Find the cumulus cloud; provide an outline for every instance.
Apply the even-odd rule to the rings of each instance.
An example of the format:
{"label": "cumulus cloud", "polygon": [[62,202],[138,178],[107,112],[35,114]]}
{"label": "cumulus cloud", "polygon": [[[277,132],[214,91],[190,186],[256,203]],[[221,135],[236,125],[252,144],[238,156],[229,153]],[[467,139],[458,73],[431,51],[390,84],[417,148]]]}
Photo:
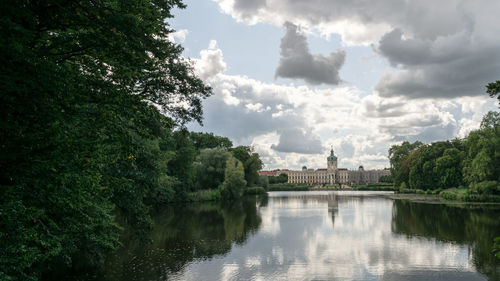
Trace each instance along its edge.
{"label": "cumulus cloud", "polygon": [[224,62],[222,50],[217,48],[217,44],[216,40],[211,40],[208,49],[203,49],[205,50],[200,51],[200,59],[195,60],[195,66],[196,74],[203,79],[206,80],[213,78],[216,75],[225,71],[226,69],[226,63]]}
{"label": "cumulus cloud", "polygon": [[306,132],[298,128],[290,128],[284,130],[281,134],[277,145],[274,144],[270,147],[273,149],[280,152],[289,152],[307,154],[319,154],[324,152],[324,149],[322,145],[321,141],[318,136],[310,132]]}
{"label": "cumulus cloud", "polygon": [[281,39],[281,56],[278,67],[275,73],[275,77],[289,78],[294,79],[302,79],[308,83],[313,84],[319,84],[323,83],[327,84],[336,85],[340,83],[339,71],[344,63],[346,54],[343,50],[334,51],[328,56],[324,56],[320,54],[311,54],[308,47],[307,38],[299,32],[298,27],[292,23],[286,22],[285,24],[286,32],[285,36]]}
{"label": "cumulus cloud", "polygon": [[[368,169],[388,167],[387,151],[391,145],[406,140],[419,140],[428,142],[465,136],[470,130],[478,128],[482,116],[489,110],[496,110],[496,103],[486,96],[451,98],[446,100],[422,99],[409,100],[403,97],[382,97],[374,93],[365,96],[356,88],[352,86],[319,89],[306,86],[280,85],[263,82],[243,76],[227,75],[216,71],[208,80],[213,89],[214,95],[203,101],[204,115],[204,127],[194,124],[189,125],[191,130],[211,132],[228,137],[237,145],[252,145],[260,155],[267,169],[282,168],[299,169],[304,165],[311,168],[319,168],[326,167],[326,157],[332,144],[339,159],[339,166],[352,169],[362,165]],[[217,50],[215,42],[209,50]]]}
{"label": "cumulus cloud", "polygon": [[183,29],[179,30],[169,34],[168,37],[169,41],[176,43],[184,43],[185,40],[189,32],[187,29]]}
{"label": "cumulus cloud", "polygon": [[480,45],[473,41],[469,31],[438,38],[434,40],[412,39],[403,39],[402,30],[396,29],[387,34],[381,39],[378,50],[392,65],[402,68],[398,73],[386,73],[380,80],[375,88],[381,96],[387,97],[396,96],[404,96],[408,98],[445,98],[462,96],[484,95],[484,85],[498,78],[500,71],[500,57],[497,52],[500,46],[490,47]]}
{"label": "cumulus cloud", "polygon": [[388,60],[398,71],[384,74],[374,89],[382,97],[391,97],[400,96],[412,99],[434,98],[447,99],[456,97],[484,95],[484,84],[497,80],[500,72],[499,40],[500,28],[500,18],[498,14],[500,2],[495,0],[478,1],[445,0],[437,2],[428,0],[424,1],[397,1],[393,0],[365,1],[315,0],[307,1],[285,0],[275,0],[259,1],[259,5],[243,5],[244,0],[215,0],[223,11],[239,21],[251,24],[261,22],[281,26],[289,20],[310,31],[327,37],[332,34],[340,34],[344,45],[372,45],[377,52]]}

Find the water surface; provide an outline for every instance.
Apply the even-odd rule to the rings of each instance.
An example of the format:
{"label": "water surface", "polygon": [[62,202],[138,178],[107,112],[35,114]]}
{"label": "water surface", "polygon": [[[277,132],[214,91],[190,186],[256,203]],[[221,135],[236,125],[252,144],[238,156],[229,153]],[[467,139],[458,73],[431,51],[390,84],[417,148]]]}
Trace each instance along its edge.
{"label": "water surface", "polygon": [[125,239],[124,248],[109,258],[105,273],[98,279],[113,280],[456,280],[500,280],[500,261],[491,254],[493,237],[500,236],[500,210],[483,206],[463,207],[418,203],[389,199],[377,192],[310,192],[270,192],[268,198],[251,197],[232,203],[196,203],[170,206],[157,215],[152,236],[153,243],[147,245],[133,239]]}

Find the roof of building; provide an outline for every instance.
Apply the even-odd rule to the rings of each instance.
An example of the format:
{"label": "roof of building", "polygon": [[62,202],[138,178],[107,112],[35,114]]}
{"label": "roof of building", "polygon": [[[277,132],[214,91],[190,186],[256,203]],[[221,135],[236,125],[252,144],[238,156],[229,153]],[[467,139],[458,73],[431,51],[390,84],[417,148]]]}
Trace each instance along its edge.
{"label": "roof of building", "polygon": [[331,155],[327,157],[327,161],[337,161],[337,158],[334,154],[333,147],[330,152],[332,152],[329,154]]}

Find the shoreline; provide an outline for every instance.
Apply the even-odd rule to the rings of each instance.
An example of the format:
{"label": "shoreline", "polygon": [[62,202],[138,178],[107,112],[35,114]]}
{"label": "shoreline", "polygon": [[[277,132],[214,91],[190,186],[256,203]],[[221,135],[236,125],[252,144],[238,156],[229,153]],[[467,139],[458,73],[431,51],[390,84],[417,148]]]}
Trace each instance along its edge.
{"label": "shoreline", "polygon": [[496,202],[468,202],[456,200],[448,200],[443,198],[438,195],[421,194],[401,193],[396,193],[392,194],[385,195],[385,196],[394,200],[408,200],[412,202],[424,203],[431,204],[435,204],[458,205],[489,205],[496,206],[500,207],[500,203]]}

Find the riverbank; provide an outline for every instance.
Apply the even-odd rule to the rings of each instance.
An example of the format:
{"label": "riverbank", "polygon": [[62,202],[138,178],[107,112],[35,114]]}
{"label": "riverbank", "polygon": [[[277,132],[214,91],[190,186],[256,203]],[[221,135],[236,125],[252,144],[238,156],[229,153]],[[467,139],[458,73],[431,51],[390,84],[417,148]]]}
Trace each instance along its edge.
{"label": "riverbank", "polygon": [[433,204],[437,204],[468,205],[495,205],[500,206],[500,202],[495,202],[473,201],[465,201],[457,199],[450,199],[453,197],[448,197],[446,198],[438,194],[428,194],[406,193],[396,193],[392,194],[385,195],[386,197],[397,200],[407,200],[413,202],[426,203]]}
{"label": "riverbank", "polygon": [[273,184],[268,186],[268,191],[305,191],[316,190],[314,191],[321,190],[348,190],[371,191],[396,191],[392,185],[384,184],[376,183],[378,184],[370,184],[350,186],[344,186],[342,187],[338,184],[323,186],[315,186],[295,184],[290,184],[287,183],[283,184]]}

